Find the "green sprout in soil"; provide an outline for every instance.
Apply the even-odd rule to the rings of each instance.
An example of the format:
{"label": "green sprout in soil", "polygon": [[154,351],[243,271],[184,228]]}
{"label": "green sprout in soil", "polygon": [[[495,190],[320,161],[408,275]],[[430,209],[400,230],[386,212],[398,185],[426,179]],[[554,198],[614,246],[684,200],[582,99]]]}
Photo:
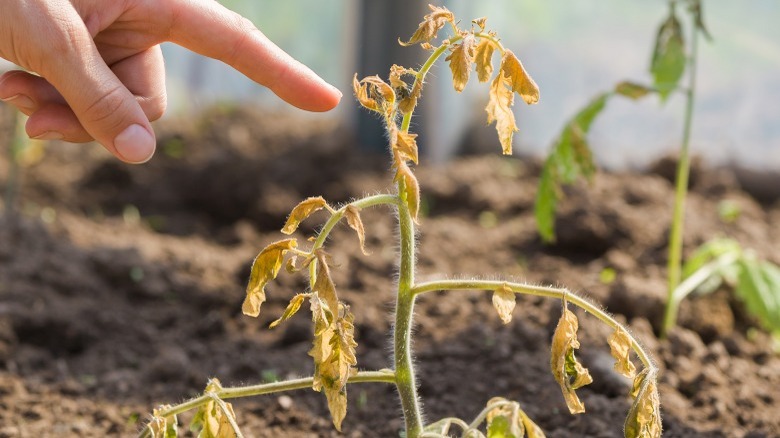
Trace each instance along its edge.
{"label": "green sprout in soil", "polygon": [[[422,294],[440,291],[484,290],[492,292],[492,302],[502,322],[510,323],[518,293],[561,300],[562,313],[551,344],[551,370],[572,415],[586,411],[575,390],[593,381],[588,371],[574,355],[580,344],[577,338],[578,318],[568,305],[579,307],[614,330],[608,341],[617,372],[633,380],[633,402],[624,424],[625,437],[659,437],[662,431],[656,377],[658,372],[646,351],[622,325],[596,305],[565,289],[504,281],[470,280],[442,280],[419,283],[415,281],[415,233],[420,205],[420,188],[411,167],[419,161],[415,134],[409,132],[410,122],[431,66],[446,54],[456,91],[464,89],[474,65],[480,82],[491,81],[487,109],[488,123],[495,122],[504,154],[511,153],[512,135],[517,130],[512,108],[515,92],[529,105],[538,101],[539,90],[514,53],[503,46],[494,32],[485,30],[485,18],[474,20],[468,29],[462,29],[452,12],[442,7],[430,6],[431,10],[412,37],[401,45],[419,45],[430,52],[429,58],[418,70],[393,65],[387,82],[376,75],[353,81],[354,92],[361,105],[381,116],[387,131],[397,192],[370,196],[335,207],[321,197],[310,197],[295,206],[281,232],[293,235],[301,222],[319,210],[330,215],[317,235],[300,243],[296,238],[282,239],[265,247],[254,260],[242,309],[244,314],[257,317],[266,298],[266,286],[282,272],[308,274],[309,289],[292,297],[284,313],[269,326],[275,327],[294,316],[307,302],[311,313],[314,341],[309,354],[315,363],[312,377],[234,388],[223,388],[217,379],[212,379],[201,396],[178,405],[158,407],[140,435],[144,437],[175,437],[178,431],[177,414],[197,409],[190,429],[201,437],[242,437],[230,399],[307,388],[324,393],[335,429],[340,430],[347,411],[347,389],[352,384],[381,381],[395,386],[400,399],[407,438],[445,438],[459,431],[461,437],[544,437],[542,430],[528,417],[517,402],[498,397],[488,401],[484,410],[469,422],[453,417],[427,423],[422,417],[411,344],[415,299]],[[360,211],[377,206],[394,208],[399,228],[399,267],[393,329],[393,357],[390,369],[358,371],[352,308],[340,300],[331,275],[332,260],[324,246],[333,228],[343,221],[355,232],[365,254],[365,233]],[[450,37],[434,45],[438,32],[447,25],[453,29]],[[639,372],[632,360],[632,350],[643,366]],[[494,71],[493,54],[500,55],[500,66]]]}
{"label": "green sprout in soil", "polygon": [[[696,76],[698,61],[698,41],[701,35],[712,40],[703,20],[701,0],[669,0],[669,13],[659,26],[649,69],[653,80],[652,86],[626,81],[617,84],[613,90],[598,95],[565,125],[543,167],[536,201],[535,214],[540,235],[545,242],[555,242],[555,211],[562,194],[561,186],[572,183],[581,177],[590,179],[597,169],[586,137],[594,120],[602,111],[611,97],[620,95],[634,101],[656,93],[663,104],[673,92],[681,92],[685,98],[685,108],[683,116],[683,129],[676,171],[674,203],[668,248],[667,269],[667,302],[660,333],[663,337],[675,325],[680,301],[698,287],[698,281],[708,281],[712,284],[721,283],[716,279],[724,276],[716,266],[725,266],[739,259],[742,266],[756,266],[755,257],[737,257],[734,250],[724,261],[705,264],[688,263],[685,270],[682,265],[684,216],[690,168],[689,149],[696,91]],[[744,283],[736,289],[737,295],[747,303],[747,309],[769,330],[775,333],[780,332],[780,298],[776,291],[780,289],[780,283],[773,275],[762,275],[767,289],[743,286],[759,280]],[[677,7],[681,4],[685,5],[691,22],[691,41],[687,49],[684,37],[683,25],[677,15]],[[705,245],[698,254],[710,254],[709,250],[721,244],[715,242],[710,249]],[[680,83],[687,69],[689,83],[684,87]],[[699,273],[689,272],[692,265],[704,270]],[[723,213],[736,220],[734,209]],[[769,262],[761,262],[761,266],[769,266]]]}

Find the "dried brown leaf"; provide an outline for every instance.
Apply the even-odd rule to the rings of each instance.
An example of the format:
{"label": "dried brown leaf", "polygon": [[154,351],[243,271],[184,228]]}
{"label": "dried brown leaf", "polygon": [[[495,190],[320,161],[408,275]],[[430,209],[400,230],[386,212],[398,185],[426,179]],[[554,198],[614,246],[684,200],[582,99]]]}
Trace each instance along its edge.
{"label": "dried brown leaf", "polygon": [[628,81],[624,81],[619,83],[615,87],[615,91],[616,93],[629,98],[633,100],[637,100],[653,92],[653,89],[644,85]]}
{"label": "dried brown leaf", "polygon": [[347,220],[348,225],[357,233],[359,239],[361,251],[365,255],[369,255],[365,248],[365,232],[363,223],[360,216],[360,208],[352,204],[351,204],[346,207],[345,212],[345,216]]}
{"label": "dried brown leaf", "polygon": [[538,102],[540,94],[538,86],[524,68],[522,64],[512,51],[507,49],[502,58],[501,69],[510,79],[512,91],[517,92],[527,104],[533,104]]}
{"label": "dried brown leaf", "polygon": [[445,26],[447,22],[454,22],[454,14],[444,7],[439,7],[432,5],[428,5],[432,12],[424,16],[424,20],[419,24],[418,28],[408,41],[404,42],[399,39],[399,43],[404,46],[407,46],[418,43],[427,43],[434,39],[441,28]]}
{"label": "dried brown leaf", "polygon": [[494,291],[492,298],[493,305],[503,323],[508,324],[512,318],[512,312],[516,304],[516,298],[515,293],[505,284]]}
{"label": "dried brown leaf", "polygon": [[369,96],[368,91],[368,85],[357,80],[357,74],[355,74],[353,78],[353,91],[356,98],[362,106],[370,110],[381,112],[378,102],[374,99]]}
{"label": "dried brown leaf", "polygon": [[472,20],[472,23],[476,25],[480,28],[480,31],[484,31],[485,29],[487,17],[481,17],[476,19]]}
{"label": "dried brown leaf", "polygon": [[492,62],[492,58],[495,48],[493,42],[486,38],[482,38],[476,48],[475,63],[479,82],[487,82],[492,74],[494,69]]}
{"label": "dried brown leaf", "polygon": [[158,408],[153,410],[153,417],[147,427],[148,427],[151,433],[151,438],[176,438],[178,435],[178,421],[176,415],[163,416],[161,412],[171,408],[171,405],[163,405]]}
{"label": "dried brown leaf", "polygon": [[236,416],[231,404],[223,401],[217,404],[225,409],[217,409],[219,424],[219,428],[215,438],[235,438],[238,434],[239,431],[234,428]]}
{"label": "dried brown leaf", "polygon": [[401,160],[409,160],[417,164],[418,162],[418,147],[416,141],[417,134],[401,131],[393,127],[390,133],[391,146],[400,156]]}
{"label": "dried brown leaf", "polygon": [[527,438],[546,438],[546,437],[542,429],[534,422],[521,410],[520,413],[522,423],[524,427]]}
{"label": "dried brown leaf", "polygon": [[293,209],[281,231],[282,233],[290,235],[297,229],[300,223],[313,213],[327,206],[325,199],[320,196],[316,197],[310,197],[301,202]]}
{"label": "dried brown leaf", "polygon": [[619,326],[608,339],[608,343],[610,347],[611,354],[616,361],[613,368],[619,373],[629,378],[633,378],[636,373],[636,369],[630,358],[631,346],[632,344],[631,339],[626,331],[621,327]]}
{"label": "dried brown leaf", "polygon": [[487,121],[488,124],[496,122],[496,128],[504,155],[512,155],[512,139],[514,132],[518,131],[511,107],[514,101],[514,95],[510,87],[510,81],[508,77],[504,75],[503,69],[499,71],[490,87],[489,99],[486,110],[488,116]]}
{"label": "dried brown leaf", "polygon": [[469,78],[471,69],[471,65],[474,61],[475,56],[476,42],[475,38],[473,34],[468,33],[463,36],[462,42],[449,48],[451,52],[444,60],[448,61],[452,74],[454,88],[458,92],[462,92]]}
{"label": "dried brown leaf", "polygon": [[394,110],[394,106],[396,98],[393,88],[376,75],[367,77],[359,81],[357,79],[357,74],[353,79],[353,89],[358,100],[365,108],[379,112],[389,117]]}
{"label": "dried brown leaf", "polygon": [[330,257],[324,250],[320,249],[315,252],[317,264],[316,269],[316,277],[315,282],[312,288],[325,302],[329,310],[333,315],[337,315],[338,311],[338,299],[336,289],[331,276],[328,264]]}
{"label": "dried brown leaf", "polygon": [[580,344],[577,339],[578,321],[576,315],[568,309],[564,300],[563,313],[554,332],[551,351],[551,368],[554,378],[559,384],[568,407],[572,414],[582,413],[586,409],[574,391],[585,385],[592,383],[592,379],[587,369],[578,362],[574,355],[574,350],[579,348]]}
{"label": "dried brown leaf", "polygon": [[242,312],[249,316],[258,317],[261,305],[266,300],[264,287],[269,282],[276,278],[283,263],[284,254],[298,245],[296,239],[285,239],[271,244],[262,250],[254,260],[251,270],[250,277],[246,291],[246,297],[242,306]]}
{"label": "dried brown leaf", "polygon": [[626,438],[657,438],[661,437],[662,431],[662,423],[660,413],[660,401],[657,388],[656,379],[656,372],[646,368],[635,377],[633,395],[635,399],[626,419],[624,427],[624,434]]}

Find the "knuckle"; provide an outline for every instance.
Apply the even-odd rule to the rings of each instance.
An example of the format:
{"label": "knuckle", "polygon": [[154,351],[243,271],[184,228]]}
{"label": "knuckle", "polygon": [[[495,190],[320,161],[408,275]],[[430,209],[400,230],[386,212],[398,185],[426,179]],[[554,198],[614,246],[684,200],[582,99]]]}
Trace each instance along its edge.
{"label": "knuckle", "polygon": [[162,117],[167,107],[167,96],[165,92],[161,92],[163,93],[149,97],[139,97],[138,100],[139,104],[144,112],[149,121],[156,121]]}
{"label": "knuckle", "polygon": [[116,114],[121,111],[124,103],[124,87],[117,85],[112,87],[106,92],[99,94],[81,113],[80,117],[86,124],[111,124],[105,128],[118,128],[122,122],[122,117],[115,117]]}

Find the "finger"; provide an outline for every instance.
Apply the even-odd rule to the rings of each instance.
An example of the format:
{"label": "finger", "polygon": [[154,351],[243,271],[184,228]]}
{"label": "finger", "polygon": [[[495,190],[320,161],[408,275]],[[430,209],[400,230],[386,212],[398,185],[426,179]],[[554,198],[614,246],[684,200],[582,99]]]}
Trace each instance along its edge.
{"label": "finger", "polygon": [[0,76],[0,100],[13,105],[22,112],[28,115],[34,112],[43,104],[50,102],[64,103],[65,102],[61,95],[44,79],[40,77],[21,70],[15,70],[7,72]]}
{"label": "finger", "polygon": [[173,7],[170,40],[203,55],[220,60],[232,66],[253,80],[267,87],[285,101],[302,109],[313,111],[326,111],[336,106],[341,98],[341,93],[334,87],[327,83],[307,67],[295,60],[272,42],[248,20],[225,8],[215,1],[172,0]]}
{"label": "finger", "polygon": [[154,153],[155,143],[153,131],[143,111],[131,93],[104,62],[95,46],[87,29],[74,9],[64,9],[57,12],[62,15],[57,22],[69,25],[47,30],[47,62],[43,63],[39,73],[51,83],[62,95],[87,133],[123,161],[134,163],[146,162]]}
{"label": "finger", "polygon": [[62,140],[75,143],[82,143],[95,140],[84,128],[75,114],[67,104],[47,103],[36,110],[34,113],[30,114],[25,127],[27,133],[31,138],[43,140]]}
{"label": "finger", "polygon": [[154,121],[160,118],[166,109],[167,99],[165,84],[165,75],[164,62],[161,49],[158,45],[124,59],[112,65],[111,69],[116,76],[135,97],[143,111],[149,121]]}

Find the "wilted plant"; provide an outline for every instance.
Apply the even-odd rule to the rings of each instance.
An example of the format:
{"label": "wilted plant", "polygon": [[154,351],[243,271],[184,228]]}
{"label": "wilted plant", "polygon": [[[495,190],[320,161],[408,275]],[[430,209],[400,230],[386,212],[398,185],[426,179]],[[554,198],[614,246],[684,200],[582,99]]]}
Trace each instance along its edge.
{"label": "wilted plant", "polygon": [[[294,237],[280,240],[265,247],[254,260],[242,310],[247,315],[257,317],[266,298],[265,286],[277,277],[283,266],[288,273],[304,271],[309,276],[309,291],[293,296],[285,311],[270,327],[275,327],[291,317],[308,301],[313,323],[313,346],[309,353],[314,361],[314,376],[307,378],[236,388],[223,388],[216,379],[211,380],[202,396],[176,406],[162,406],[154,411],[152,420],[143,430],[142,436],[171,437],[177,434],[177,414],[198,408],[191,428],[202,437],[241,436],[232,407],[227,399],[310,387],[324,393],[335,427],[340,430],[347,411],[347,385],[362,382],[386,382],[396,386],[401,401],[407,438],[451,436],[453,427],[460,429],[462,437],[544,437],[543,432],[520,408],[518,403],[501,398],[492,398],[471,423],[455,418],[447,418],[427,424],[423,421],[410,342],[414,303],[419,295],[435,291],[478,290],[491,291],[493,304],[503,322],[510,323],[517,293],[560,299],[563,311],[552,339],[551,369],[571,413],[582,413],[586,409],[574,390],[593,382],[589,372],[576,358],[578,318],[569,308],[570,303],[593,315],[615,330],[608,340],[617,372],[633,380],[633,405],[625,422],[626,437],[659,437],[662,430],[656,381],[657,370],[648,355],[623,326],[597,306],[565,289],[502,281],[470,280],[442,280],[419,283],[415,281],[415,225],[418,221],[420,190],[411,166],[418,163],[416,135],[409,132],[410,122],[430,67],[445,54],[451,70],[455,89],[460,92],[468,81],[473,64],[480,82],[491,81],[487,108],[488,122],[495,122],[504,154],[511,154],[512,136],[517,129],[512,109],[515,91],[530,105],[539,99],[538,88],[516,56],[502,45],[494,32],[486,31],[484,18],[473,21],[470,29],[461,29],[451,11],[430,5],[431,10],[412,37],[401,45],[419,44],[432,53],[419,70],[393,65],[387,82],[376,75],[353,81],[354,93],[363,106],[381,116],[387,130],[397,192],[366,197],[341,206],[333,206],[320,196],[306,199],[294,208],[281,232],[293,234],[301,222],[317,211],[325,210],[331,215],[317,235],[308,241],[304,249]],[[342,219],[355,231],[364,254],[365,233],[360,211],[380,204],[396,209],[399,226],[399,267],[393,331],[393,369],[358,372],[352,310],[339,297],[331,275],[331,259],[323,246],[333,229]],[[454,33],[435,47],[432,43],[441,29],[449,24]],[[633,349],[644,368],[638,373],[631,359]],[[494,76],[493,52],[500,54],[500,64]]]}

